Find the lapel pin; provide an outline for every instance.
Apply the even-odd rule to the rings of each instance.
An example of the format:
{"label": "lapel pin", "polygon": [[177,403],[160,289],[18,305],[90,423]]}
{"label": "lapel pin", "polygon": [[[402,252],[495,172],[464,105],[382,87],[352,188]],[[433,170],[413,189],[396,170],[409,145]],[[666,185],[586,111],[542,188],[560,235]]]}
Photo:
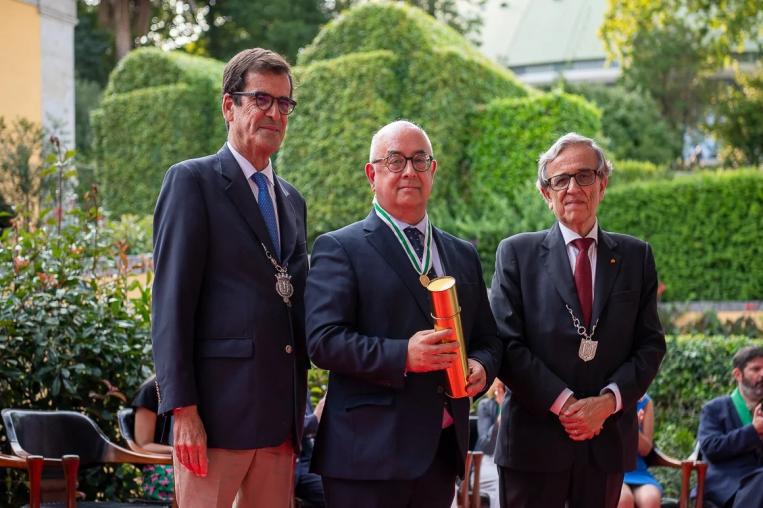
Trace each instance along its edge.
{"label": "lapel pin", "polygon": [[610,264],[614,264],[616,263],[616,259],[615,258],[611,258],[610,260]]}

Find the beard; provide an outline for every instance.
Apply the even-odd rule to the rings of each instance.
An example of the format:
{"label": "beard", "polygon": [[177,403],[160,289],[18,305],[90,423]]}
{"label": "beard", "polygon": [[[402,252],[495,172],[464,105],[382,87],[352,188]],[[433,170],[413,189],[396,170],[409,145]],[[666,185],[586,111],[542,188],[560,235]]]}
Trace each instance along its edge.
{"label": "beard", "polygon": [[745,398],[756,403],[763,400],[763,379],[757,382],[754,381],[743,374],[742,377],[741,390],[744,392]]}

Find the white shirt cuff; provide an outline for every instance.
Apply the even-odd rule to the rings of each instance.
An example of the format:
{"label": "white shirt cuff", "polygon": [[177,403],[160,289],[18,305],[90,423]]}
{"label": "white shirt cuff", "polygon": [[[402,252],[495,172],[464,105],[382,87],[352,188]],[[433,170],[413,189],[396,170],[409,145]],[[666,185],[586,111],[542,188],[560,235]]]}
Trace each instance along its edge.
{"label": "white shirt cuff", "polygon": [[571,389],[565,388],[556,399],[550,408],[551,412],[557,415],[560,413],[564,405],[570,397],[575,393],[570,390]]}
{"label": "white shirt cuff", "polygon": [[614,394],[616,403],[615,413],[622,409],[622,403],[620,391],[618,387],[615,383],[610,383],[601,390],[600,395],[603,395],[606,391],[610,391]]}

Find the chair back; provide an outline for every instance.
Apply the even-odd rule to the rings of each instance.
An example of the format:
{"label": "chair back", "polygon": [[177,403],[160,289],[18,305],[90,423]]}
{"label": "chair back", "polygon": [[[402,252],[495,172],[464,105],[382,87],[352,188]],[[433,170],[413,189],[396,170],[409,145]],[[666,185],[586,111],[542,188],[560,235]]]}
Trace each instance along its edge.
{"label": "chair back", "polygon": [[8,439],[13,450],[18,456],[39,455],[46,457],[61,457],[65,455],[78,455],[83,466],[103,463],[105,455],[111,443],[94,422],[84,414],[70,411],[49,411],[10,409],[2,409],[2,417]]}
{"label": "chair back", "polygon": [[118,415],[119,428],[122,436],[131,447],[134,442],[135,414],[135,408],[130,407],[119,410]]}

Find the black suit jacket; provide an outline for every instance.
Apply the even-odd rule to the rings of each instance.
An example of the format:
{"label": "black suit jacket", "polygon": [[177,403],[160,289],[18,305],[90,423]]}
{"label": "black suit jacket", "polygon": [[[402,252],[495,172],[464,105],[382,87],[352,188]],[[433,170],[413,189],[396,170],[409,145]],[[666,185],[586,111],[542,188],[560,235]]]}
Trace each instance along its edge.
{"label": "black suit jacket", "polygon": [[[331,371],[325,405],[316,440],[312,466],[314,471],[333,478],[364,480],[413,479],[422,475],[434,459],[441,431],[446,380],[444,371],[404,374],[408,340],[416,331],[433,328],[428,291],[420,285],[417,274],[390,230],[373,211],[366,219],[317,238],[313,249],[306,293],[308,341],[311,358],[317,366]],[[501,348],[488,302],[478,255],[473,245],[433,228],[433,233],[444,270],[456,278],[463,328],[469,354],[485,367],[489,384],[494,377],[500,360]],[[469,398],[450,400],[460,454],[453,461],[460,472],[467,449]]]}
{"label": "black suit jacket", "polygon": [[271,241],[250,186],[226,144],[217,154],[180,163],[168,169],[157,204],[154,223],[154,264],[152,340],[160,399],[159,413],[197,403],[207,434],[209,447],[247,449],[278,445],[291,435],[298,449],[303,422],[308,361],[305,347],[303,294],[307,268],[304,200],[290,184],[278,177],[275,185],[280,226],[282,258],[287,265],[295,290],[290,309],[275,292],[275,270],[265,255],[260,240],[273,250]]}
{"label": "black suit jacket", "polygon": [[763,442],[751,424],[743,425],[730,396],[723,396],[712,400],[703,407],[700,418],[698,437],[702,458],[709,463],[705,485],[705,497],[720,505],[724,504],[738,491],[742,479],[748,474],[763,470]]}
{"label": "black suit jacket", "polygon": [[[524,471],[551,472],[569,469],[574,457],[592,462],[603,470],[611,472],[629,471],[635,467],[638,432],[635,407],[656,374],[666,348],[656,306],[657,277],[652,253],[648,244],[632,237],[599,231],[592,323],[598,322],[594,339],[599,341],[595,358],[586,363],[577,356],[580,341],[565,305],[569,305],[577,316],[581,316],[574,280],[558,222],[551,230],[520,234],[502,241],[498,248],[491,294],[491,301],[500,337],[507,342],[500,377],[512,391],[507,413],[502,419],[495,458],[496,464]],[[548,409],[565,388],[571,389],[578,398],[596,396],[611,381],[618,385],[622,398],[622,410],[607,419],[599,436],[579,444],[569,439],[556,415]]]}

